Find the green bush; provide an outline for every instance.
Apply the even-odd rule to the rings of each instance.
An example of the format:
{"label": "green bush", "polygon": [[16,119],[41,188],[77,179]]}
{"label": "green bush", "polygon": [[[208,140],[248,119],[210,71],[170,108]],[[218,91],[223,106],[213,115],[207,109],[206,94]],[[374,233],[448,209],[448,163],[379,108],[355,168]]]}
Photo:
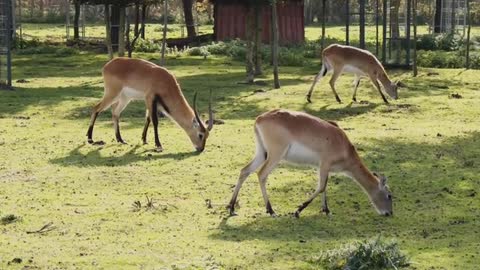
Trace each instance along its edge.
{"label": "green bush", "polygon": [[71,55],[78,54],[78,50],[74,48],[66,47],[50,46],[44,45],[40,45],[36,47],[29,47],[25,49],[20,49],[15,52],[19,55],[24,55],[45,54],[55,54],[55,56],[67,56]]}
{"label": "green bush", "polygon": [[352,244],[344,246],[340,248],[321,253],[319,257],[313,258],[311,262],[319,265],[326,269],[342,270],[347,269],[396,269],[409,266],[409,260],[400,250],[397,243],[392,241],[387,243],[379,238],[361,242],[356,242]]}
{"label": "green bush", "polygon": [[447,34],[442,34],[436,37],[436,39],[437,49],[447,51],[451,51],[458,50],[462,44],[463,42],[461,37],[457,35]]}
{"label": "green bush", "polygon": [[437,48],[437,44],[436,39],[434,35],[426,34],[428,35],[422,35],[418,38],[416,42],[417,50],[436,50]]}
{"label": "green bush", "polygon": [[194,56],[202,56],[206,57],[206,56],[210,55],[210,53],[207,46],[203,46],[199,47],[196,47],[190,48],[186,50],[187,55]]}
{"label": "green bush", "polygon": [[161,45],[151,40],[146,40],[139,38],[136,43],[135,46],[134,51],[137,52],[143,52],[152,53],[157,52],[161,50]]}

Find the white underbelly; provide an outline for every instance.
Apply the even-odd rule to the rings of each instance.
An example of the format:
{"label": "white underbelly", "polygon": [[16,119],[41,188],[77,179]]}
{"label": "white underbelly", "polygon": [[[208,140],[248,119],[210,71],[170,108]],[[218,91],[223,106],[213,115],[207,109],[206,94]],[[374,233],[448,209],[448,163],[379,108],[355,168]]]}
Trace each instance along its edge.
{"label": "white underbelly", "polygon": [[319,154],[311,150],[307,147],[302,144],[297,142],[293,142],[290,146],[286,154],[284,159],[289,162],[297,164],[303,164],[307,165],[318,166],[321,160]]}
{"label": "white underbelly", "polygon": [[345,73],[350,73],[355,74],[359,76],[368,76],[363,71],[356,67],[351,65],[345,65],[343,68],[342,72]]}
{"label": "white underbelly", "polygon": [[136,89],[128,87],[123,87],[122,90],[122,94],[130,100],[140,100],[145,98],[145,95],[143,91],[140,91]]}

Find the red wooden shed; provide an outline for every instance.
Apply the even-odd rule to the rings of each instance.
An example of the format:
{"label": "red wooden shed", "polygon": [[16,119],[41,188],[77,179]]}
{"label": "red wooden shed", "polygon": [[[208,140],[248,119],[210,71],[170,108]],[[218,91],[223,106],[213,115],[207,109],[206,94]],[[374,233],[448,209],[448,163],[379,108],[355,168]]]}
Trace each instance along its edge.
{"label": "red wooden shed", "polygon": [[[246,16],[247,12],[246,1],[235,0],[231,1],[223,0],[209,0],[214,6],[214,33],[216,41],[220,41],[238,38],[245,39],[246,33]],[[300,43],[304,41],[304,9],[303,0],[279,0],[277,6],[279,34],[279,42],[282,44]],[[262,10],[263,25],[262,42],[269,43],[271,39],[271,6],[267,4],[260,7]]]}

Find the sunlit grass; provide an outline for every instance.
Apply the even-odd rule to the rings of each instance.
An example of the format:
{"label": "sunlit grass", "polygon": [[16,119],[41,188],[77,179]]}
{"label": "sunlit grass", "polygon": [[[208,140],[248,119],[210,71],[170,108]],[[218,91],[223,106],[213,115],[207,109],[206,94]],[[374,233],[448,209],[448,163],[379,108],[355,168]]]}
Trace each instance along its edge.
{"label": "sunlit grass", "polygon": [[[22,220],[0,226],[0,269],[16,258],[23,260],[13,267],[66,268],[161,269],[165,268],[286,269],[315,269],[311,261],[322,252],[356,240],[361,241],[382,235],[383,239],[396,239],[400,249],[408,255],[416,269],[477,269],[480,258],[480,207],[478,203],[480,151],[479,110],[480,94],[479,71],[435,70],[439,75],[428,74],[423,68],[415,79],[406,71],[390,71],[392,79],[401,79],[409,88],[400,90],[400,99],[386,106],[369,82],[362,80],[357,97],[364,103],[350,104],[353,77],[344,76],[339,79],[337,89],[345,103],[337,105],[326,79],[319,83],[312,97],[313,104],[306,104],[305,95],[317,70],[313,63],[305,67],[280,67],[282,89],[272,90],[270,67],[266,67],[266,86],[237,84],[245,79],[243,65],[226,58],[179,57],[167,59],[167,66],[177,77],[189,102],[198,90],[200,111],[205,115],[209,89],[213,90],[215,115],[226,124],[214,126],[204,153],[196,156],[186,134],[167,119],[161,119],[160,136],[166,152],[153,153],[153,134],[149,133],[149,145],[142,145],[140,137],[144,119],[144,102],[134,102],[122,113],[121,124],[122,135],[129,145],[115,144],[110,112],[101,113],[94,131],[94,138],[108,142],[102,147],[88,145],[85,138],[91,107],[102,97],[101,67],[107,60],[106,55],[82,54],[58,59],[50,55],[24,56],[14,57],[14,79],[25,79],[28,83],[16,83],[14,92],[0,91],[0,217],[14,215]],[[224,220],[227,214],[224,207],[229,199],[240,170],[254,154],[253,124],[256,115],[277,107],[306,111],[322,118],[337,121],[346,131],[369,167],[388,176],[394,199],[394,217],[386,218],[377,215],[365,195],[353,181],[342,176],[331,176],[328,186],[332,218],[320,214],[320,200],[315,201],[298,220],[288,216],[315,188],[317,173],[312,169],[283,165],[270,174],[268,189],[274,209],[283,216],[273,219],[266,214],[256,176],[252,175],[241,190],[239,216]],[[54,229],[44,233],[25,233],[38,230],[52,221]],[[158,59],[158,54],[136,54],[137,57]],[[146,208],[147,196],[153,199],[154,208]],[[461,94],[461,99],[450,98],[451,93]],[[133,204],[140,201],[140,208]]]}

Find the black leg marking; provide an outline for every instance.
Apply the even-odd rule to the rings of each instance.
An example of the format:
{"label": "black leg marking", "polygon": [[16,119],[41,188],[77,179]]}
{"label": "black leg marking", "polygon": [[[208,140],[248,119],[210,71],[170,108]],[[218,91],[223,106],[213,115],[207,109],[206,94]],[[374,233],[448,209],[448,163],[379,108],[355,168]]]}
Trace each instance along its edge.
{"label": "black leg marking", "polygon": [[87,133],[88,142],[89,144],[93,144],[94,142],[92,138],[93,134],[93,130],[96,119],[99,113],[97,111],[94,115],[93,121],[89,127]]}
{"label": "black leg marking", "polygon": [[117,119],[116,130],[115,134],[117,142],[124,144],[126,144],[124,140],[123,142],[123,140],[120,133],[119,123],[117,122],[119,122]]}
{"label": "black leg marking", "polygon": [[312,201],[313,200],[310,200],[303,203],[303,204],[299,206],[297,210],[294,214],[295,217],[298,218],[299,218],[300,214]]}
{"label": "black leg marking", "polygon": [[152,118],[151,120],[153,124],[154,130],[155,140],[156,150],[159,152],[163,151],[163,149],[160,142],[158,132],[158,121],[157,108],[157,104],[156,97],[153,101],[152,107],[151,118]]}
{"label": "black leg marking", "polygon": [[146,140],[148,128],[150,123],[150,118],[148,117],[147,116],[146,120],[142,135],[142,140],[143,144],[147,144],[147,140]]}
{"label": "black leg marking", "polygon": [[266,212],[272,216],[275,217],[276,215],[276,214],[273,209],[269,200],[266,205]]}

